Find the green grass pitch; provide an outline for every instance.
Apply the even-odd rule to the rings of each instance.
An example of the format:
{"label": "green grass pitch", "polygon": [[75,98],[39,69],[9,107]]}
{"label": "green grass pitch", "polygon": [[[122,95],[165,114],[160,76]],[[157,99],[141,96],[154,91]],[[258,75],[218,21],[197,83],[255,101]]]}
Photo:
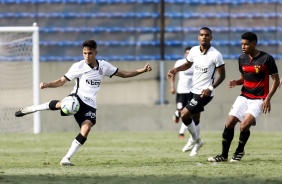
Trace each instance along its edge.
{"label": "green grass pitch", "polygon": [[[261,184],[265,183],[269,184],[282,183],[282,139],[281,132],[251,132],[251,136],[245,150],[246,154],[241,163],[211,163],[207,162],[207,158],[221,152],[221,132],[202,132],[202,137],[205,143],[197,157],[189,157],[189,153],[182,153],[181,149],[185,145],[187,140],[182,140],[177,137],[177,132],[112,132],[96,133],[94,128],[87,141],[78,152],[71,160],[76,166],[70,167],[63,167],[59,165],[60,159],[64,156],[77,133],[43,133],[38,135],[30,134],[0,134],[0,183],[35,184],[47,184],[51,183],[62,184],[73,183],[84,184],[88,183],[111,184],[119,183],[122,184],[128,183],[139,184],[165,184],[169,183],[178,184],[199,184],[203,183],[216,184],[231,184],[236,183]],[[238,133],[236,131],[229,155],[231,157],[238,143]]]}

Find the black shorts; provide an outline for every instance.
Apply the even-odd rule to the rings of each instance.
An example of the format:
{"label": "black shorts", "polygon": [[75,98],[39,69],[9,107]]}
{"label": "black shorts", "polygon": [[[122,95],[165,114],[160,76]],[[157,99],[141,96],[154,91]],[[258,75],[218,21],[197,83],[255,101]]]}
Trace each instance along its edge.
{"label": "black shorts", "polygon": [[176,106],[177,110],[181,110],[187,105],[189,98],[190,100],[191,93],[177,93],[176,96]]}
{"label": "black shorts", "polygon": [[[89,120],[91,121],[93,125],[92,126],[96,124],[96,109],[84,103],[77,95],[73,94],[69,95],[70,96],[75,95],[77,98],[80,104],[80,106],[79,110],[74,116],[76,120],[76,121],[78,124],[80,128],[82,124],[85,120]],[[61,110],[61,115],[64,116],[65,116],[63,112]]]}
{"label": "black shorts", "polygon": [[191,93],[189,101],[187,105],[186,106],[187,109],[193,114],[194,114],[204,111],[204,106],[208,104],[212,99],[213,97],[209,96],[211,97],[201,97],[201,95],[197,94]]}

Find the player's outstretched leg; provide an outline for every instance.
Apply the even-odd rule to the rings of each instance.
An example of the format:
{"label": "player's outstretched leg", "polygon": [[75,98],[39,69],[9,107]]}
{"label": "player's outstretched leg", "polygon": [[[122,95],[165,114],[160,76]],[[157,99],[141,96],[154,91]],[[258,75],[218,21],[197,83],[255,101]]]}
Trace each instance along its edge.
{"label": "player's outstretched leg", "polygon": [[29,114],[39,111],[48,110],[56,110],[60,109],[60,105],[57,105],[59,101],[60,100],[53,100],[51,101],[43,104],[32,106],[26,107],[18,109],[15,113],[16,118],[17,117],[21,117],[26,115]]}
{"label": "player's outstretched leg", "polygon": [[22,116],[36,112],[36,111],[33,110],[32,106],[28,107],[26,107],[18,109],[15,113],[15,116],[18,117],[22,117]]}

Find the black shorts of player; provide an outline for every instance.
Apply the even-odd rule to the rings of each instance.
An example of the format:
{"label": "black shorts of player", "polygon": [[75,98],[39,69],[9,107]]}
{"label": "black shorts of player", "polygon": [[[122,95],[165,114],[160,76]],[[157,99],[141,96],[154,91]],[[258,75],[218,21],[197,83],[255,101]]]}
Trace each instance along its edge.
{"label": "black shorts of player", "polygon": [[[82,124],[85,120],[89,120],[91,121],[93,125],[92,126],[96,124],[96,109],[86,104],[75,94],[72,94],[68,96],[76,96],[80,104],[80,106],[79,110],[74,116],[77,122],[79,126],[80,128]],[[61,110],[61,115],[63,116],[67,116],[65,115]]]}
{"label": "black shorts of player", "polygon": [[[191,95],[193,94],[189,93],[177,93],[176,96],[176,104],[181,103],[183,108],[186,106],[189,100]],[[178,109],[178,104],[177,106],[177,110],[181,110],[183,109]]]}
{"label": "black shorts of player", "polygon": [[201,95],[192,93],[191,94],[188,104],[187,103],[186,108],[193,114],[194,114],[204,111],[204,106],[208,104],[212,99],[214,97],[201,97]]}

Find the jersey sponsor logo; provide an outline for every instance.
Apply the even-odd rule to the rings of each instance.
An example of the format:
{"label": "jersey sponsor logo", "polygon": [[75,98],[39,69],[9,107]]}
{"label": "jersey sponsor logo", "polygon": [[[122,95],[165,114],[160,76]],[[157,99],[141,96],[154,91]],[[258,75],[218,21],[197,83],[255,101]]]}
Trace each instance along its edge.
{"label": "jersey sponsor logo", "polygon": [[207,73],[208,69],[209,68],[204,68],[200,66],[196,65],[195,68],[195,69],[204,73]]}
{"label": "jersey sponsor logo", "polygon": [[85,116],[85,117],[96,118],[96,114],[93,112],[90,111],[86,113]]}
{"label": "jersey sponsor logo", "polygon": [[190,102],[189,105],[192,106],[196,106],[198,102],[193,98]]}
{"label": "jersey sponsor logo", "polygon": [[98,86],[99,87],[101,83],[101,80],[97,80],[93,79],[89,80],[90,79],[86,79],[86,83],[87,83],[93,86]]}
{"label": "jersey sponsor logo", "polygon": [[84,96],[84,98],[85,100],[90,102],[94,102],[94,100],[93,100],[89,97]]}

